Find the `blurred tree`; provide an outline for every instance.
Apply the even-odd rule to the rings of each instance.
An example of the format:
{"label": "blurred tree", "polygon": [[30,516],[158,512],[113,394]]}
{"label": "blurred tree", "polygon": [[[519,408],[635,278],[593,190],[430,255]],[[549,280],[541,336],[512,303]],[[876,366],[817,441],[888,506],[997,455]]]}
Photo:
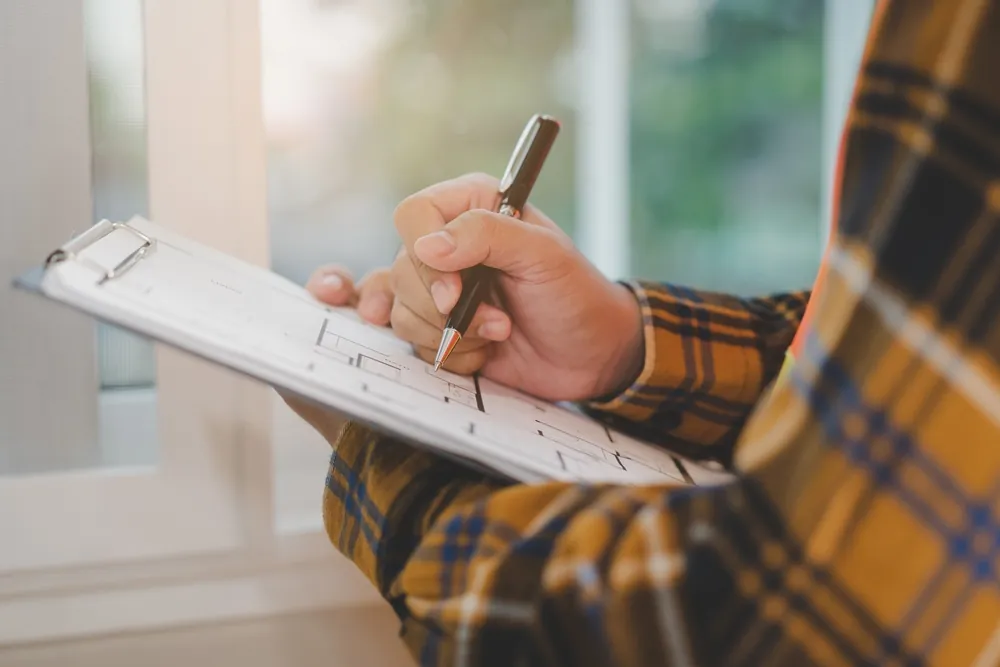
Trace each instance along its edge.
{"label": "blurred tree", "polygon": [[763,155],[771,145],[803,124],[815,125],[815,137],[798,145],[805,169],[781,170],[779,165],[761,164],[762,168],[775,168],[774,179],[787,181],[783,193],[792,205],[818,208],[821,167],[819,125],[822,97],[822,27],[823,3],[812,0],[731,0],[719,3],[705,18],[707,30],[703,52],[688,59],[671,50],[650,45],[649,26],[636,26],[633,58],[631,142],[633,198],[633,224],[649,227],[673,226],[715,228],[725,225],[727,175]]}
{"label": "blurred tree", "polygon": [[[719,233],[735,225],[765,224],[773,228],[792,218],[799,225],[818,227],[821,167],[822,37],[824,3],[817,0],[633,0],[630,145],[634,266],[646,275],[661,273],[662,254],[680,229]],[[389,49],[384,52],[375,86],[376,111],[371,120],[365,144],[376,147],[370,169],[386,177],[399,197],[462,172],[484,170],[499,176],[522,125],[534,111],[553,113],[565,121],[564,130],[532,200],[570,232],[574,215],[573,0],[408,0],[409,17]],[[758,190],[766,207],[739,195],[747,190]]]}
{"label": "blurred tree", "polygon": [[551,113],[563,121],[563,129],[531,199],[566,229],[571,229],[574,212],[574,135],[571,81],[566,80],[566,68],[572,74],[573,30],[573,0],[506,0],[502,3],[485,0],[409,0],[410,14],[405,29],[384,54],[377,83],[377,109],[371,123],[378,173],[391,175],[392,186],[402,197],[432,183],[470,171],[484,171],[499,177],[509,158],[509,154],[525,123],[533,113]]}

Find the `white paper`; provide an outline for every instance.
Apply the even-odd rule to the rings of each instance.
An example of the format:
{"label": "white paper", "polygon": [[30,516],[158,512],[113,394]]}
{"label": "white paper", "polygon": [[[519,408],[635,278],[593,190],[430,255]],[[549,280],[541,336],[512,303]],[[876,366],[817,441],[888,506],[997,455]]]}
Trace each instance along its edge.
{"label": "white paper", "polygon": [[366,324],[350,310],[327,308],[298,286],[277,275],[185,239],[139,217],[128,224],[157,241],[152,252],[119,277],[99,284],[100,267],[111,268],[143,243],[127,229],[118,229],[79,252],[77,258],[50,266],[41,289],[52,298],[311,399],[423,445],[466,459],[524,482],[559,480],[637,484],[709,484],[729,480],[729,475],[676,457],[664,450],[615,432],[575,411],[538,400],[489,381],[439,372],[413,355],[409,346],[387,330]]}

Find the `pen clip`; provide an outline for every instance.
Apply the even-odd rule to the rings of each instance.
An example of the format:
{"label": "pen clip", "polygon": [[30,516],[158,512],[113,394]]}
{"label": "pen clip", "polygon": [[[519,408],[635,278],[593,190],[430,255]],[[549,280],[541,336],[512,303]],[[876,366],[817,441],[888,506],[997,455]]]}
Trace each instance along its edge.
{"label": "pen clip", "polygon": [[510,188],[522,166],[532,144],[533,139],[538,132],[541,125],[541,116],[536,114],[532,118],[526,125],[511,157],[500,183],[499,188],[500,192],[504,193]]}

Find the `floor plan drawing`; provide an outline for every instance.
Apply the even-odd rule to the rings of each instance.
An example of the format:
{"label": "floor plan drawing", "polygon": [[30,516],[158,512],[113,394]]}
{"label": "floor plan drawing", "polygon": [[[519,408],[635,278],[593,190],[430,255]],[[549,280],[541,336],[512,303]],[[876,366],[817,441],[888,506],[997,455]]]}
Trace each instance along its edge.
{"label": "floor plan drawing", "polygon": [[[454,406],[476,411],[480,415],[459,428],[463,436],[488,445],[496,452],[534,458],[536,462],[556,475],[585,480],[595,475],[616,478],[662,479],[674,482],[691,482],[685,466],[666,451],[649,451],[646,446],[597,422],[566,406],[550,404],[486,380],[455,375],[446,371],[434,372],[430,365],[418,359],[406,348],[395,345],[395,339],[385,341],[391,345],[381,346],[363,322],[341,318],[336,312],[325,312],[313,342],[314,353],[326,360],[336,362],[342,376],[344,366],[363,373],[359,388],[361,393],[383,403],[409,412],[430,414],[434,409],[429,400],[447,410]],[[440,420],[448,419],[447,413],[440,413]],[[316,362],[311,362],[310,369],[317,370]]]}
{"label": "floor plan drawing", "polygon": [[[315,342],[315,351],[321,355],[391,381],[402,387],[447,404],[457,404],[476,410],[482,410],[482,400],[476,380],[457,376],[445,371],[434,373],[432,368],[412,355],[401,358],[397,354],[389,353],[361,343],[331,328],[332,314],[324,318]],[[378,394],[389,401],[399,401],[400,391]],[[367,325],[357,323],[362,327]]]}
{"label": "floor plan drawing", "polygon": [[391,380],[400,381],[402,371],[400,367],[374,357],[362,353],[358,353],[357,357],[351,361],[359,368]]}

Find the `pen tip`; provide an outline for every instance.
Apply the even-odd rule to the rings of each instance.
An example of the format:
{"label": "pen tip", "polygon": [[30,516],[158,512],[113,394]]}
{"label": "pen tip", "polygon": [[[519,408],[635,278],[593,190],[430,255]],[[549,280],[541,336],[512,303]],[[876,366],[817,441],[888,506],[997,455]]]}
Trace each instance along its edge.
{"label": "pen tip", "polygon": [[441,342],[435,358],[434,367],[434,372],[437,372],[453,351],[461,339],[461,334],[456,330],[449,327],[444,330]]}

